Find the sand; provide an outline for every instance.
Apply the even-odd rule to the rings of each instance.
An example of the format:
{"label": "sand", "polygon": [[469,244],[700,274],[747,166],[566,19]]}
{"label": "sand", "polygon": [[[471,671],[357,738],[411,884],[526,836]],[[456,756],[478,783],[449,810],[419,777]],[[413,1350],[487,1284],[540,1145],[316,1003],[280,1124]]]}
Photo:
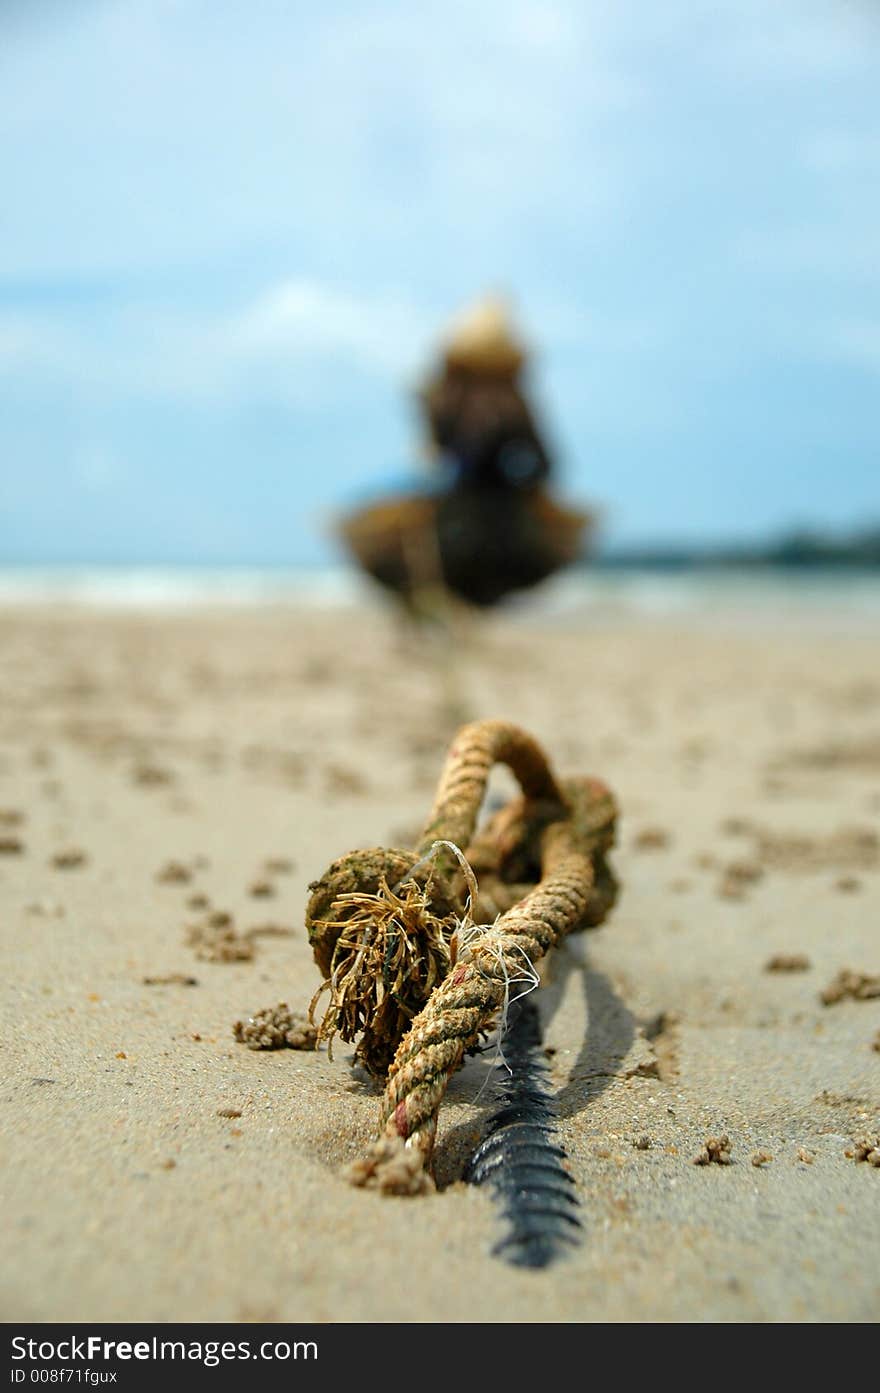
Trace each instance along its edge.
{"label": "sand", "polygon": [[[880,973],[880,663],[875,636],[841,627],[604,618],[554,623],[530,614],[477,623],[454,650],[408,642],[379,603],[355,611],[219,610],[170,615],[7,608],[0,616],[0,913],[4,943],[2,1201],[6,1232],[0,1307],[4,1320],[425,1321],[867,1321],[880,1317],[880,1169],[845,1155],[859,1136],[880,1130],[880,997],[848,994],[826,1006],[820,995],[841,973]],[[233,1022],[281,1000],[302,1009],[319,983],[302,926],[307,883],[352,846],[408,843],[427,809],[448,738],[462,719],[507,715],[542,739],[560,772],[596,772],[613,785],[623,809],[615,864],[623,894],[606,926],[574,939],[548,961],[538,996],[563,1139],[581,1202],[582,1244],[545,1273],[515,1271],[489,1254],[502,1226],[489,1194],[458,1179],[492,1106],[485,1059],[472,1059],[455,1079],[441,1115],[436,1195],[404,1201],[352,1189],[339,1174],[374,1134],[377,1087],[351,1063],[351,1050],[254,1052],[233,1039]],[[213,911],[215,928],[246,955],[211,962],[202,928]],[[727,1137],[730,1164],[692,1164],[711,1138]]]}

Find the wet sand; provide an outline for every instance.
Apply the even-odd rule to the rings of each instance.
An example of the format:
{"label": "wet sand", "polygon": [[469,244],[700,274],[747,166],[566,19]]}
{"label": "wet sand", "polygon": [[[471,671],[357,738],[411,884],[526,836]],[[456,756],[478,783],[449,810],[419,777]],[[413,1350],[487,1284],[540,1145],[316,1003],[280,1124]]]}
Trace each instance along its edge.
{"label": "wet sand", "polygon": [[[865,1321],[880,1318],[880,1169],[845,1155],[858,1137],[880,1131],[880,1000],[869,988],[880,967],[880,662],[874,635],[822,627],[621,620],[566,625],[526,618],[475,625],[453,652],[406,642],[382,608],[353,612],[274,609],[165,615],[7,608],[0,616],[0,925],[4,939],[2,1196],[7,1235],[0,1310],[4,1320]],[[560,773],[597,773],[613,786],[623,809],[615,865],[623,891],[608,924],[573,940],[548,961],[539,1000],[563,1140],[581,1201],[582,1244],[545,1273],[517,1272],[489,1256],[502,1227],[489,1195],[458,1180],[491,1106],[484,1059],[472,1059],[455,1079],[441,1114],[436,1196],[404,1201],[350,1188],[339,1170],[362,1153],[376,1125],[377,1087],[350,1065],[351,1050],[254,1052],[233,1040],[234,1021],[282,1000],[302,1009],[319,982],[302,927],[306,885],[352,846],[409,843],[428,808],[448,739],[462,720],[503,714],[541,738]],[[204,928],[219,913],[245,956],[207,961]],[[692,1164],[709,1138],[728,1136],[730,1164]]]}

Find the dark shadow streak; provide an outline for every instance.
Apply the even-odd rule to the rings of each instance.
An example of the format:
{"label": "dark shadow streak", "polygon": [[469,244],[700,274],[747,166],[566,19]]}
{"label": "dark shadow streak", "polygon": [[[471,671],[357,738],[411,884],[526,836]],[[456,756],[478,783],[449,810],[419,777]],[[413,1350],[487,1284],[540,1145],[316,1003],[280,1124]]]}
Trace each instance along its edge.
{"label": "dark shadow streak", "polygon": [[574,971],[579,973],[587,1016],[587,1029],[567,1082],[555,1096],[556,1113],[561,1120],[578,1115],[591,1102],[602,1094],[619,1075],[619,1067],[634,1042],[638,1023],[636,1018],[623,1003],[608,978],[575,955],[566,942],[555,951],[552,961],[553,976],[551,981],[537,992],[535,998],[545,1035],[562,1001],[569,978]]}
{"label": "dark shadow streak", "polygon": [[[544,1035],[564,997],[569,978],[573,972],[579,972],[587,1015],[587,1030],[567,1081],[553,1097],[554,1109],[559,1120],[577,1116],[619,1077],[619,1066],[629,1051],[635,1038],[638,1022],[616,993],[608,978],[574,954],[566,942],[553,953],[551,980],[536,991],[533,999],[538,1009]],[[490,1081],[480,1101],[486,1105],[486,1118],[462,1121],[442,1135],[434,1160],[435,1180],[440,1190],[460,1179],[498,1097]],[[452,1090],[459,1101],[475,1101],[486,1075],[472,1068],[456,1077]],[[490,1070],[496,1047],[493,1040],[487,1051]]]}

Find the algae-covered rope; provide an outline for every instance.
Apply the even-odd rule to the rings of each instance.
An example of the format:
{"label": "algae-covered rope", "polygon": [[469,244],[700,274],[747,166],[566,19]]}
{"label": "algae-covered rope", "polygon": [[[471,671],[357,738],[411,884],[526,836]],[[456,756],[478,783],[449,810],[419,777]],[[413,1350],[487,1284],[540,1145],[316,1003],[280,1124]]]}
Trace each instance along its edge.
{"label": "algae-covered rope", "polygon": [[[422,1189],[436,1134],[438,1110],[450,1078],[508,1002],[512,983],[534,977],[534,964],[567,933],[601,922],[614,900],[616,885],[604,857],[613,842],[616,810],[610,791],[595,778],[557,781],[540,746],[518,727],[498,720],[466,725],[453,742],[424,832],[413,852],[379,848],[342,857],[312,888],[306,923],[330,1001],[318,1038],[360,1038],[357,1054],[373,1073],[388,1077],[380,1111],[380,1138],[364,1162],[353,1168],[355,1182],[406,1193]],[[490,770],[497,763],[508,764],[523,791],[476,832]]]}
{"label": "algae-covered rope", "polygon": [[419,1149],[425,1162],[430,1158],[436,1131],[438,1110],[451,1075],[460,1066],[466,1047],[490,1024],[507,999],[510,981],[522,977],[525,965],[533,965],[567,933],[581,926],[587,918],[594,889],[594,869],[589,855],[579,849],[569,820],[553,824],[544,834],[544,878],[534,891],[473,940],[466,962],[458,962],[452,972],[436,990],[404,1038],[391,1065],[381,1108],[382,1131],[387,1136],[398,1136]]}

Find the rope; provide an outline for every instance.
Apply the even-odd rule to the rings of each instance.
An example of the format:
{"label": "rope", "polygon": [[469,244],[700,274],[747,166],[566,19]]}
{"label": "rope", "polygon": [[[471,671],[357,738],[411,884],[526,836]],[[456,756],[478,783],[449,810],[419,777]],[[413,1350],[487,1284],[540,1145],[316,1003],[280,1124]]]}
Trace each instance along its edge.
{"label": "rope", "polygon": [[[312,886],[306,921],[315,956],[325,979],[311,1006],[328,990],[331,1002],[318,1029],[318,1040],[359,1039],[356,1054],[376,1076],[386,1079],[378,1139],[367,1158],[351,1169],[354,1182],[400,1193],[419,1193],[429,1184],[426,1171],[434,1145],[439,1108],[451,1076],[509,1003],[511,985],[527,980],[537,986],[534,964],[569,932],[601,923],[614,901],[617,887],[605,857],[614,840],[616,809],[611,792],[596,778],[557,781],[540,746],[517,726],[495,720],[465,725],[452,744],[425,828],[414,851],[376,848],[343,856]],[[506,763],[523,791],[476,831],[491,768]]]}

